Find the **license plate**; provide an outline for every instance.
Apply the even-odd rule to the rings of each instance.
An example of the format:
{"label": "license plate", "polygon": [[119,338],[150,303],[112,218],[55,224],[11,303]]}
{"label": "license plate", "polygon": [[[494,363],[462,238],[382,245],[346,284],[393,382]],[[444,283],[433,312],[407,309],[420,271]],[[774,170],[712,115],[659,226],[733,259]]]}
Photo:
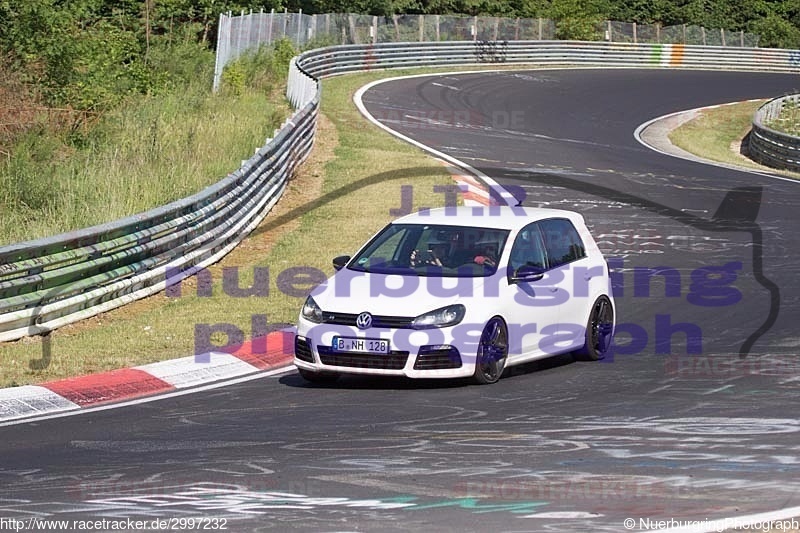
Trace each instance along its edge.
{"label": "license plate", "polygon": [[332,349],[339,352],[353,352],[373,354],[388,354],[390,350],[389,341],[385,339],[377,339],[333,336]]}

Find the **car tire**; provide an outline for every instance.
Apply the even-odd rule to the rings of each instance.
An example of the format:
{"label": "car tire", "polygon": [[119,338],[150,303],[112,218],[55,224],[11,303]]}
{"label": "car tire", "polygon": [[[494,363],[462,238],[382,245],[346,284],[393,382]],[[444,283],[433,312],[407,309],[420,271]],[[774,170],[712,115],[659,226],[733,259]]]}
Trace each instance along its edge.
{"label": "car tire", "polygon": [[318,384],[330,384],[335,382],[339,378],[339,374],[331,372],[318,372],[309,370],[302,368],[298,368],[298,372],[302,378],[311,383]]}
{"label": "car tire", "polygon": [[608,297],[604,295],[598,298],[594,303],[590,312],[585,331],[585,341],[583,346],[578,350],[573,353],[575,358],[579,360],[590,361],[595,361],[603,359],[608,352],[611,346],[614,326],[614,309]]}
{"label": "car tire", "polygon": [[476,355],[474,379],[478,384],[491,384],[497,382],[500,378],[506,365],[508,353],[508,331],[505,323],[500,317],[493,317],[485,326],[480,339]]}

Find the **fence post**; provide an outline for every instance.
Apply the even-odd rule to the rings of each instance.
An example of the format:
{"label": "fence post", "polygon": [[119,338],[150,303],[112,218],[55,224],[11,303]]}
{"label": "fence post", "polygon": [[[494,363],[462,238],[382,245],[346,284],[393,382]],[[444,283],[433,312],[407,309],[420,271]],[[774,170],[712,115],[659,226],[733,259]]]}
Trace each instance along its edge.
{"label": "fence post", "polygon": [[515,21],[515,35],[514,40],[519,40],[519,30],[520,20],[518,16]]}
{"label": "fence post", "polygon": [[722,46],[725,47],[726,45],[725,33],[724,29],[720,29]]}
{"label": "fence post", "polygon": [[656,42],[659,43],[661,42],[660,32],[661,28],[661,24],[660,23],[656,23]]}
{"label": "fence post", "polygon": [[686,24],[684,24],[682,25],[683,35],[683,44],[687,44],[687,29]]}
{"label": "fence post", "polygon": [[213,86],[213,92],[217,92],[220,87],[222,71],[230,53],[230,34],[231,18],[221,12],[219,22],[217,40],[217,52],[215,60],[215,64]]}
{"label": "fence post", "polygon": [[314,15],[311,15],[311,20],[307,33],[307,42],[309,42],[313,40],[316,35],[316,24],[317,26],[316,18],[316,14],[312,14]]}
{"label": "fence post", "polygon": [[702,43],[705,47],[706,43],[706,35],[705,28],[703,27],[701,27]]}
{"label": "fence post", "polygon": [[267,39],[267,43],[270,44],[272,43],[272,33],[274,18],[275,12],[274,8],[270,11],[269,21],[268,34]]}
{"label": "fence post", "polygon": [[253,16],[252,9],[248,15],[247,14],[246,21],[246,28],[247,26],[246,35],[246,39],[245,46],[248,50],[252,45]]}
{"label": "fence post", "polygon": [[262,7],[258,16],[258,20],[257,43],[259,48],[263,42],[262,32],[264,24],[263,17],[264,19],[264,10]]}
{"label": "fence post", "polygon": [[301,43],[300,44],[301,34],[302,13],[302,9],[299,9],[298,12],[297,16],[298,18],[296,36],[296,41],[298,48],[300,47]]}
{"label": "fence post", "polygon": [[286,38],[287,31],[288,17],[288,10],[285,8],[283,16],[282,33],[282,38]]}
{"label": "fence post", "polygon": [[395,30],[395,42],[399,42],[401,41],[398,20],[398,16],[394,13],[392,16],[394,28]]}
{"label": "fence post", "polygon": [[744,48],[744,31],[742,30],[740,30],[740,47]]}
{"label": "fence post", "polygon": [[360,44],[355,23],[355,19],[353,14],[348,14],[348,20],[350,31],[350,36],[353,44]]}
{"label": "fence post", "polygon": [[610,41],[608,42],[613,42],[613,38],[612,27],[611,20],[607,21],[607,29],[606,31],[607,35],[606,40]]}
{"label": "fence post", "polygon": [[632,24],[633,38],[633,42],[635,43],[639,42],[637,40],[637,25],[634,21]]}
{"label": "fence post", "polygon": [[543,19],[540,17],[538,20],[538,40],[542,41],[543,37]]}
{"label": "fence post", "polygon": [[474,15],[473,22],[473,26],[474,30],[473,39],[475,41],[477,41],[478,29],[478,17]]}
{"label": "fence post", "polygon": [[422,42],[424,41],[424,17],[421,13],[418,20],[419,24],[419,41]]}
{"label": "fence post", "polygon": [[326,37],[330,36],[330,14],[326,12],[325,17],[325,35]]}
{"label": "fence post", "polygon": [[[240,21],[239,30],[236,39],[236,45],[234,53],[231,57],[234,58],[238,58],[240,51],[242,47],[242,40],[243,32],[241,27],[242,25]],[[239,17],[244,17],[244,10],[242,10]]]}
{"label": "fence post", "polygon": [[497,41],[498,39],[499,25],[499,18],[494,16],[493,40],[492,38],[493,41]]}
{"label": "fence post", "polygon": [[435,31],[436,41],[440,41],[441,40],[440,35],[440,15],[438,14],[436,15],[435,16]]}

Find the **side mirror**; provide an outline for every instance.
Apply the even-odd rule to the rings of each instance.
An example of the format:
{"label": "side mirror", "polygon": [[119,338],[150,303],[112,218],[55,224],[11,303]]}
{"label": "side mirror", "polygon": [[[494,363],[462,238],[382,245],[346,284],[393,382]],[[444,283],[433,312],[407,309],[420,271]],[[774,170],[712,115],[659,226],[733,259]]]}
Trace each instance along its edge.
{"label": "side mirror", "polygon": [[335,257],[332,261],[333,266],[336,271],[340,270],[348,263],[352,256],[346,255]]}
{"label": "side mirror", "polygon": [[539,281],[544,277],[545,271],[543,268],[534,266],[523,265],[513,273],[510,279],[510,283],[529,283]]}

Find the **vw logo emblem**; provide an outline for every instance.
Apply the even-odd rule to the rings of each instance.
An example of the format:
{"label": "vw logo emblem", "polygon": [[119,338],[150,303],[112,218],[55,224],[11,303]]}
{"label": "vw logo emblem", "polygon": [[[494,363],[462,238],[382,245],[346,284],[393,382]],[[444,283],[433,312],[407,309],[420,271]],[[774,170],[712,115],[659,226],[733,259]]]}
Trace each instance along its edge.
{"label": "vw logo emblem", "polygon": [[358,328],[363,330],[371,327],[373,318],[371,314],[367,312],[363,312],[357,316],[356,321],[356,325]]}

